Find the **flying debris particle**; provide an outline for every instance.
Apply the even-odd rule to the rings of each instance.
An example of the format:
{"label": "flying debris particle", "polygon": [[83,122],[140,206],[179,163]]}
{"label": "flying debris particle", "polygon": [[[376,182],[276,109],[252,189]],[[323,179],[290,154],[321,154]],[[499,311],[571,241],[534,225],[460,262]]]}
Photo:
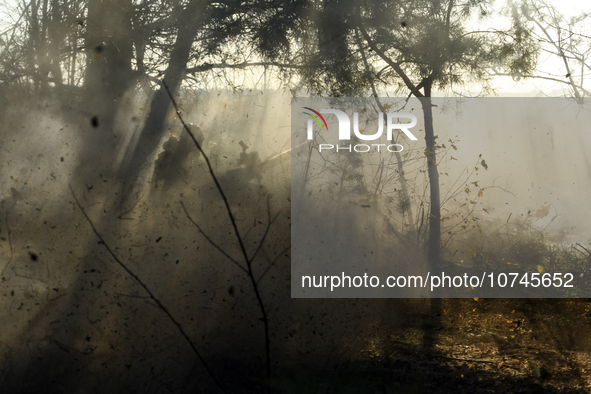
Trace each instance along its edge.
{"label": "flying debris particle", "polygon": [[98,127],[99,123],[98,117],[97,116],[93,116],[91,119],[91,123],[92,127]]}
{"label": "flying debris particle", "polygon": [[158,237],[160,238],[157,238],[155,242],[159,243],[158,242],[162,239],[162,237]]}
{"label": "flying debris particle", "polygon": [[62,157],[60,157],[60,162],[64,162],[64,158]]}
{"label": "flying debris particle", "polygon": [[38,255],[32,252],[29,252],[30,258],[33,261],[37,261],[38,259]]}
{"label": "flying debris particle", "polygon": [[401,26],[402,27],[407,27],[407,23],[406,21],[402,21],[400,22]]}
{"label": "flying debris particle", "polygon": [[[545,217],[549,214],[549,209],[551,205],[547,205],[549,206],[543,206],[535,212],[535,216],[539,219],[541,219]],[[529,212],[528,213],[529,215]]]}

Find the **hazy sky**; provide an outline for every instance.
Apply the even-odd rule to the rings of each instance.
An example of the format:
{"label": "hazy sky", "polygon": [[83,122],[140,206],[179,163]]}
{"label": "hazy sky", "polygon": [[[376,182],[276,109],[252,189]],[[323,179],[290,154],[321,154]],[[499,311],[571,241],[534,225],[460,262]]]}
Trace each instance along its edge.
{"label": "hazy sky", "polygon": [[[498,93],[500,96],[507,95],[521,95],[525,94],[531,96],[563,96],[566,85],[560,83],[537,79],[522,80],[517,83],[510,78],[499,78],[494,85],[498,88]],[[583,12],[591,12],[591,4],[586,1],[578,0],[546,0],[546,2],[556,7],[559,12],[568,17],[581,14]],[[552,73],[562,75],[566,74],[564,65],[561,60],[554,56],[542,53],[540,57],[540,62],[539,69]],[[499,9],[507,2],[504,0],[497,0],[495,10]],[[487,23],[494,26],[497,17]]]}
{"label": "hazy sky", "polygon": [[[563,96],[565,85],[557,82],[546,81],[538,79],[534,80],[522,80],[518,82],[512,80],[511,78],[506,77],[497,79],[494,85],[497,90],[497,94],[501,96],[506,95],[523,95],[536,96],[540,95],[555,96]],[[580,0],[546,0],[546,2],[556,7],[560,12],[566,16],[578,15],[582,12],[591,12],[591,3]],[[12,24],[19,19],[20,15],[7,11],[17,9],[18,0],[0,0],[0,34]],[[541,55],[539,69],[558,75],[565,75],[564,65],[557,57],[546,54]],[[497,16],[484,22],[479,28],[487,28],[494,27],[499,28],[508,21]],[[506,0],[497,0],[495,4],[495,10],[499,10],[506,4]],[[472,89],[464,89],[469,91],[473,94],[479,90],[477,86]]]}

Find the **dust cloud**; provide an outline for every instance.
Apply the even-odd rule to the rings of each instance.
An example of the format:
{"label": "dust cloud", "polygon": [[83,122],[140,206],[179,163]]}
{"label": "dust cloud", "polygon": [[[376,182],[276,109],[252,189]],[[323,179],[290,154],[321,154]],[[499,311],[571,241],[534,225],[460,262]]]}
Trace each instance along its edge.
{"label": "dust cloud", "polygon": [[[4,322],[0,340],[3,387],[33,391],[45,386],[51,393],[65,390],[161,392],[214,389],[214,382],[177,327],[135,279],[114,261],[106,246],[141,280],[184,330],[215,375],[233,377],[228,387],[262,387],[265,358],[265,339],[261,312],[242,252],[221,197],[202,156],[193,150],[182,160],[171,160],[159,174],[156,163],[168,146],[187,142],[174,110],[169,114],[166,131],[131,185],[122,185],[121,174],[127,155],[134,149],[148,109],[144,98],[132,96],[113,124],[107,125],[89,109],[81,110],[65,101],[18,102],[3,108],[0,132],[1,165],[0,266],[0,311]],[[295,300],[290,297],[290,256],[291,192],[290,97],[288,93],[251,91],[238,96],[228,92],[180,93],[181,116],[203,137],[203,149],[227,197],[267,313],[273,367],[280,386],[296,380],[294,369],[324,369],[363,346],[359,338],[380,322],[410,330],[420,330],[422,322],[409,317],[426,305],[414,300]],[[455,129],[436,115],[435,129],[447,152],[440,161],[442,196],[451,196],[443,207],[459,210],[468,194],[464,186],[477,181],[472,194],[483,188],[483,196],[478,200],[479,214],[493,224],[526,216],[550,234],[566,234],[559,242],[582,242],[589,238],[589,226],[583,217],[589,193],[588,135],[583,133],[588,114],[569,105],[560,119],[552,118],[547,107],[531,102],[540,110],[527,115],[541,124],[534,129],[509,118],[501,120],[483,104],[460,112],[447,111],[448,116],[478,119],[473,128]],[[419,119],[417,142],[409,145],[402,158],[405,169],[407,199],[402,198],[395,158],[388,156],[389,184],[371,183],[381,161],[359,163],[360,175],[348,185],[357,189],[355,204],[380,206],[380,211],[365,207],[363,213],[378,212],[379,220],[370,215],[353,221],[372,238],[372,245],[383,250],[371,257],[388,269],[392,256],[411,264],[421,261],[426,201],[420,106],[409,103]],[[73,199],[70,187],[104,241],[100,242]],[[324,224],[342,227],[344,216]],[[411,251],[400,248],[408,239],[416,245]]]}

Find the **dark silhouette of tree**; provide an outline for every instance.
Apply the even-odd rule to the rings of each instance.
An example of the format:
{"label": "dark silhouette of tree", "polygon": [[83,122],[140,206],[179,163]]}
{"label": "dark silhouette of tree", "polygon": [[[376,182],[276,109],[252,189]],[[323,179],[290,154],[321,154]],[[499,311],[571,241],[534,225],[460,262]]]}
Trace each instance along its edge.
{"label": "dark silhouette of tree", "polygon": [[306,85],[318,94],[341,95],[358,95],[378,88],[395,86],[399,92],[419,98],[422,104],[425,128],[426,155],[430,187],[428,258],[434,267],[439,263],[441,250],[439,178],[437,167],[437,143],[433,123],[433,111],[430,99],[434,90],[452,92],[471,83],[481,84],[484,93],[490,91],[491,71],[493,67],[511,73],[534,69],[538,50],[526,29],[519,25],[505,31],[468,31],[467,20],[476,13],[485,18],[490,12],[491,1],[485,0],[464,2],[455,0],[441,1],[428,0],[383,2],[377,1],[331,0],[320,3],[311,20],[318,26],[318,37],[314,43],[316,51],[311,53],[304,74]]}
{"label": "dark silhouette of tree", "polygon": [[475,12],[485,16],[489,11],[490,1],[460,2],[450,0],[444,1],[403,2],[397,4],[374,2],[367,7],[359,8],[356,24],[370,48],[387,65],[383,77],[401,80],[404,88],[421,101],[424,116],[426,151],[430,190],[428,257],[432,266],[440,262],[441,224],[441,208],[439,188],[439,174],[437,168],[437,144],[433,124],[433,112],[430,98],[434,89],[443,90],[464,86],[469,82],[480,83],[486,90],[490,81],[488,71],[493,65],[511,70],[531,70],[535,64],[537,50],[528,39],[526,32],[519,30],[492,33],[466,31],[465,22]]}
{"label": "dark silhouette of tree", "polygon": [[[206,0],[173,1],[89,0],[74,0],[64,3],[54,0],[28,0],[17,8],[23,15],[12,28],[0,33],[3,44],[0,77],[3,83],[24,82],[45,94],[55,87],[63,86],[70,91],[84,92],[82,110],[89,115],[89,121],[98,133],[86,133],[89,158],[95,150],[95,140],[114,130],[117,112],[129,110],[125,105],[125,97],[134,98],[136,89],[141,88],[150,102],[146,107],[147,118],[137,146],[119,171],[121,179],[131,183],[161,141],[167,117],[171,109],[168,98],[161,88],[161,79],[165,80],[174,94],[189,77],[192,83],[199,83],[203,75],[218,69],[235,69],[251,67],[272,66],[285,57],[298,34],[298,25],[303,19],[301,12],[307,8],[307,2],[294,2],[286,0],[262,0],[251,2],[236,0],[217,2]],[[111,163],[110,153],[116,150],[110,148],[108,152],[95,152],[103,162]]]}
{"label": "dark silhouette of tree", "polygon": [[[222,3],[216,3],[210,0],[203,1],[191,0],[180,12],[172,13],[178,17],[174,24],[176,35],[175,41],[169,48],[167,65],[163,78],[172,93],[176,93],[189,72],[195,74],[215,68],[231,67],[245,52],[257,51],[261,57],[275,60],[280,57],[275,54],[283,50],[289,52],[290,40],[288,36],[299,22],[297,16],[303,6],[284,0],[262,1],[251,3],[235,0]],[[150,110],[137,145],[128,162],[121,170],[121,177],[128,186],[133,184],[133,180],[161,141],[167,116],[171,108],[170,101],[165,91],[161,88],[155,92],[150,104]],[[217,57],[223,61],[217,64],[203,62],[203,59],[211,59]],[[235,51],[224,51],[225,46],[232,46]],[[140,65],[138,57],[138,67],[145,69],[145,65]],[[243,62],[239,67],[248,67]]]}
{"label": "dark silhouette of tree", "polygon": [[[167,68],[164,75],[164,79],[172,93],[176,92],[182,81],[193,43],[198,30],[203,27],[207,13],[206,9],[213,1],[194,1],[190,2],[179,16],[177,23],[178,34],[170,55]],[[150,155],[156,148],[161,139],[167,115],[171,107],[170,99],[164,89],[158,89],[150,103],[151,109],[136,148],[132,155],[128,166],[123,169],[123,177],[127,182],[128,177],[136,174]]]}

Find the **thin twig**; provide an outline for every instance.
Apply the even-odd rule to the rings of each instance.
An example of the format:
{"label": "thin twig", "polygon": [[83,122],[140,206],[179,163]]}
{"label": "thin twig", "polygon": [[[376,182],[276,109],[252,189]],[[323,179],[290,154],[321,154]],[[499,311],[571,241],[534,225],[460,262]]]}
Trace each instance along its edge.
{"label": "thin twig", "polygon": [[575,244],[583,249],[591,256],[591,251],[583,246],[579,243],[577,243]]}
{"label": "thin twig", "polygon": [[171,313],[158,299],[137,275],[122,262],[112,250],[98,231],[77,198],[70,184],[69,188],[76,204],[89,224],[102,245],[106,248],[108,252],[117,263],[121,267],[147,292],[149,296],[168,317],[175,326],[177,327],[181,334],[188,343],[211,377],[216,384],[224,393],[226,392],[220,382],[215,376],[213,372],[190,338],[184,330],[179,322],[175,319]]}
{"label": "thin twig", "polygon": [[271,216],[270,200],[268,197],[267,202],[267,225],[264,233],[259,242],[255,251],[252,255],[249,260],[252,262],[255,258],[261,249],[264,243],[269,232],[269,230],[272,224],[276,219],[278,216],[280,212],[278,212],[272,219]]}
{"label": "thin twig", "polygon": [[286,252],[292,248],[289,246],[285,248],[280,252],[279,252],[278,256],[274,259],[260,276],[258,280],[257,279],[257,283],[261,281],[264,277],[275,264],[278,259]]}
{"label": "thin twig", "polygon": [[255,295],[261,311],[264,328],[265,342],[266,364],[267,386],[270,387],[271,373],[270,346],[270,340],[267,314],[262,299],[259,288],[252,269],[252,265],[247,253],[243,239],[240,234],[236,221],[228,200],[219,182],[208,157],[182,117],[178,106],[165,80],[162,80],[163,85],[175,109],[176,114],[185,130],[190,136],[196,146],[203,157],[205,161],[211,176],[221,196],[226,208],[227,213],[233,228],[245,262],[247,266],[247,272],[252,284]]}
{"label": "thin twig", "polygon": [[189,221],[193,224],[209,243],[217,249],[221,253],[239,268],[246,273],[248,273],[247,269],[243,267],[240,263],[233,258],[218,245],[209,237],[195,221],[190,215],[182,201],[179,201]]}
{"label": "thin twig", "polygon": [[[210,238],[194,220],[190,215],[187,210],[182,201],[179,201],[188,219],[198,230],[205,237],[208,242],[233,263],[246,273],[249,273],[241,264],[234,259]],[[265,241],[270,229],[271,224],[275,221],[279,214],[279,213],[272,218],[270,216],[270,208],[268,205],[268,219],[267,226],[263,235],[255,251],[250,258],[251,263],[255,259]],[[271,263],[259,277],[257,280],[257,284],[262,279],[274,264],[277,258],[271,262]],[[279,255],[282,255],[285,251],[289,250],[289,247],[282,251]]]}

